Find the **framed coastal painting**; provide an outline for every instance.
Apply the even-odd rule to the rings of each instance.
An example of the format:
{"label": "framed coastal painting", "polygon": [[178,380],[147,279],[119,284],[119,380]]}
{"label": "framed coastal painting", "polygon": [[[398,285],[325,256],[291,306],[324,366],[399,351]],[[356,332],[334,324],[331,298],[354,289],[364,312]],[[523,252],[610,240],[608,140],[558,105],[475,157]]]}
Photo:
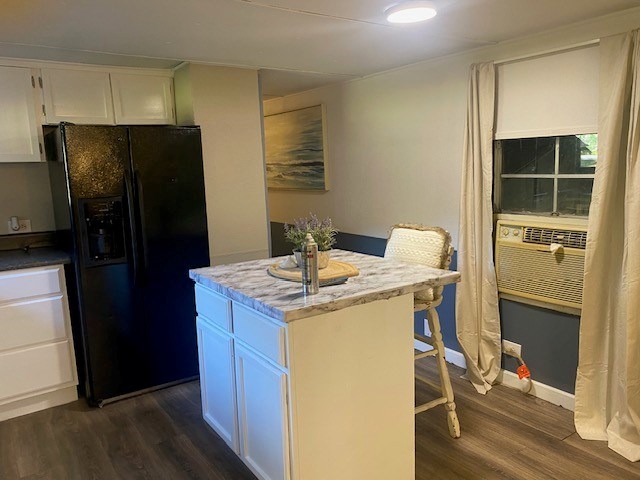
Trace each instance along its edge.
{"label": "framed coastal painting", "polygon": [[329,190],[326,148],[325,116],[323,104],[295,110],[271,115],[264,117],[266,170],[267,174],[267,187],[273,189],[321,191]]}

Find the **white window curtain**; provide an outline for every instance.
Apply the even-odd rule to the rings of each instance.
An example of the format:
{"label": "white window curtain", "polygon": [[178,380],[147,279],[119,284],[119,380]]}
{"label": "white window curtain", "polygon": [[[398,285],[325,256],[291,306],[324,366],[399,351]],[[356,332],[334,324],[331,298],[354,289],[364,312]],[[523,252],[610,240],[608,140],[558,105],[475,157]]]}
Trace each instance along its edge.
{"label": "white window curtain", "polygon": [[461,283],[457,286],[456,301],[456,322],[457,336],[465,358],[467,367],[466,377],[474,386],[478,392],[484,394],[490,389],[500,371],[501,355],[501,339],[497,285],[493,256],[493,212],[492,207],[493,147],[495,108],[495,66],[493,62],[471,65],[463,159],[459,236],[458,268],[461,273]]}
{"label": "white window curtain", "polygon": [[640,90],[640,42],[638,30],[629,33],[603,39],[601,43],[599,138],[599,154],[591,203],[585,263],[584,295],[580,333],[580,348],[576,390],[575,422],[577,431],[583,439],[606,440],[610,448],[632,461],[640,461]]}

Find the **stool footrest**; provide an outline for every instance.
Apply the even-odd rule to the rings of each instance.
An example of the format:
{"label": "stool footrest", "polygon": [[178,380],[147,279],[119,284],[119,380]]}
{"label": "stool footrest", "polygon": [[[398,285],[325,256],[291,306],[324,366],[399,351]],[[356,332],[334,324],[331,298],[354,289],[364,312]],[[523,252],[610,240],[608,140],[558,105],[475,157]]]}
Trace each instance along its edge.
{"label": "stool footrest", "polygon": [[433,346],[433,339],[430,337],[415,333],[414,334],[414,339],[418,340],[427,344]]}
{"label": "stool footrest", "polygon": [[441,397],[421,405],[415,407],[415,414],[418,414],[427,410],[446,403],[447,399],[445,397]]}
{"label": "stool footrest", "polygon": [[427,357],[435,357],[438,353],[437,349],[433,349],[425,352],[421,352],[416,354],[414,354],[414,359],[418,360],[419,359]]}

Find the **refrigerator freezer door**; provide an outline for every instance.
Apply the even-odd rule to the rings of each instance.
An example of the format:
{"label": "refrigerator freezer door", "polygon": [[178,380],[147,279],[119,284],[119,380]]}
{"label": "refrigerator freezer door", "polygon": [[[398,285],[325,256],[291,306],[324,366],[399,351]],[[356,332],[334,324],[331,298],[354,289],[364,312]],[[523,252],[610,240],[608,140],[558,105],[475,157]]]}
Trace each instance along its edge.
{"label": "refrigerator freezer door", "polygon": [[[132,261],[135,255],[131,245],[132,234],[129,228],[128,203],[130,199],[124,188],[126,176],[130,175],[129,148],[127,129],[122,127],[65,125],[62,132],[64,138],[69,187],[71,197],[73,234],[76,238],[75,269],[78,285],[81,332],[84,357],[87,368],[87,393],[91,403],[98,404],[105,400],[152,386],[147,374],[144,324],[140,310],[139,291],[134,283]],[[122,216],[120,228],[123,233],[125,250],[110,262],[96,262],[91,259],[91,244],[102,240],[82,237],[92,235],[92,230],[86,228],[87,218],[87,205],[101,205],[106,202],[121,202],[120,212]],[[104,230],[98,227],[94,233]]]}
{"label": "refrigerator freezer door", "polygon": [[187,270],[209,265],[208,241],[202,157],[199,128],[142,126],[130,128],[131,156],[140,220],[140,235],[138,239],[141,253],[140,277],[144,287],[144,309],[147,328],[150,375],[155,386],[198,375],[195,317],[195,305],[193,285]]}

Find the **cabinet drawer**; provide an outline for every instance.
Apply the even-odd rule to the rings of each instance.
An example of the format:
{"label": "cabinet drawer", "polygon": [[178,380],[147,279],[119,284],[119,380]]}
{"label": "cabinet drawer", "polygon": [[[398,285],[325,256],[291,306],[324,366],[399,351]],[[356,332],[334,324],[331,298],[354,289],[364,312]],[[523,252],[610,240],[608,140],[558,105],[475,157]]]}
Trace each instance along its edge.
{"label": "cabinet drawer", "polygon": [[66,328],[63,299],[61,294],[57,296],[24,301],[0,306],[0,346],[0,351],[60,339],[65,339],[68,335]]}
{"label": "cabinet drawer", "polygon": [[0,274],[0,302],[4,302],[24,298],[42,295],[56,294],[61,292],[60,276],[60,267],[52,268],[18,270]]}
{"label": "cabinet drawer", "polygon": [[226,331],[232,332],[232,322],[231,301],[226,297],[198,284],[195,285],[196,309],[198,314],[204,316],[210,321]]}
{"label": "cabinet drawer", "polygon": [[0,354],[0,404],[5,403],[14,397],[70,383],[75,381],[74,368],[71,358],[70,346],[68,341],[59,342],[8,353]]}
{"label": "cabinet drawer", "polygon": [[266,317],[255,311],[249,308],[233,302],[233,313],[234,333],[237,338],[241,340],[267,357],[281,365],[286,367],[285,350],[285,328],[275,323]]}

